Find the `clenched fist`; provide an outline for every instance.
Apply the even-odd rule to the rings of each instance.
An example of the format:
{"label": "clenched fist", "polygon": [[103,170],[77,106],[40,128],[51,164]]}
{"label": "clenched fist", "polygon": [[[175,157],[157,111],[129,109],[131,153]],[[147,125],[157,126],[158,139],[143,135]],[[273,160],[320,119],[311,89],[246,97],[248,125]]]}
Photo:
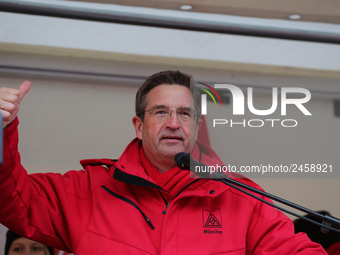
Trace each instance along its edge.
{"label": "clenched fist", "polygon": [[20,104],[23,98],[31,88],[31,84],[29,81],[25,81],[20,85],[19,89],[7,88],[0,88],[0,111],[2,115],[3,119],[3,128],[4,128],[12,122],[16,117],[19,110]]}

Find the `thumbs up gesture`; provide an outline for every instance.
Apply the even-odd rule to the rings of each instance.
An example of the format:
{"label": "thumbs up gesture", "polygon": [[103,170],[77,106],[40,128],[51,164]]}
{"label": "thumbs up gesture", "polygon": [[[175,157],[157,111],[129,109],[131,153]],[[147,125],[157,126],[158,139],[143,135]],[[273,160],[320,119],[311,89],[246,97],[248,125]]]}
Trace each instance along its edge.
{"label": "thumbs up gesture", "polygon": [[19,110],[20,104],[23,98],[31,88],[31,83],[28,81],[26,81],[22,83],[18,89],[8,88],[0,88],[0,111],[2,115],[3,121],[3,129],[7,126],[15,119],[17,115]]}

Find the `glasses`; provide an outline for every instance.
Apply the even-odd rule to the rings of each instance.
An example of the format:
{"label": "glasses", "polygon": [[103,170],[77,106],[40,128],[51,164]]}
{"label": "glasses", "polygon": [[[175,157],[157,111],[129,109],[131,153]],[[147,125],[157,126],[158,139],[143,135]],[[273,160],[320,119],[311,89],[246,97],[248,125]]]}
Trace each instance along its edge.
{"label": "glasses", "polygon": [[149,112],[151,116],[159,121],[163,121],[168,120],[171,116],[172,112],[176,112],[176,114],[179,120],[184,123],[187,122],[189,122],[191,120],[196,120],[197,116],[197,112],[191,109],[192,108],[187,108],[172,110],[166,107],[159,107],[157,106],[149,110],[144,111],[147,112]]}

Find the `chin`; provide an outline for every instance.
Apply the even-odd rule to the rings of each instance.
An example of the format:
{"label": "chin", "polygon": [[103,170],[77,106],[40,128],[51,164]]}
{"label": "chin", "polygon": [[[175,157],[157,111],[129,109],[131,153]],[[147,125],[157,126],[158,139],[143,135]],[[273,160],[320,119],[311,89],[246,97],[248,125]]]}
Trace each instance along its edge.
{"label": "chin", "polygon": [[178,153],[187,151],[182,147],[180,148],[168,148],[163,151],[163,154],[167,156],[168,157],[175,157]]}

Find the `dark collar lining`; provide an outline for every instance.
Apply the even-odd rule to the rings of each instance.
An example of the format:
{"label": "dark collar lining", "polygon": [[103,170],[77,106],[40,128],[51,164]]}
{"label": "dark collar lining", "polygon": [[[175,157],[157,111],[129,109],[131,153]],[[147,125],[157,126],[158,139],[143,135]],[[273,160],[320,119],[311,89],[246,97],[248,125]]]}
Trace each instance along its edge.
{"label": "dark collar lining", "polygon": [[152,188],[165,191],[162,188],[155,184],[140,177],[133,175],[128,174],[120,170],[119,168],[115,167],[113,178],[117,180],[125,183],[134,185],[139,186]]}

